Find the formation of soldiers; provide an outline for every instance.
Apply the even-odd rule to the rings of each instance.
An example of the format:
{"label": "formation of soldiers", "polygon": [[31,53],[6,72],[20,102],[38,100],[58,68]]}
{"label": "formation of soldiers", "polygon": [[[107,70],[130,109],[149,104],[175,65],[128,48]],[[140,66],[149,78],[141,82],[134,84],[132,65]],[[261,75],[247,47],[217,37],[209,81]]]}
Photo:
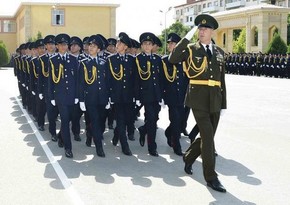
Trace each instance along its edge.
{"label": "formation of soldiers", "polygon": [[[184,66],[182,62],[175,64],[169,63],[167,55],[162,57],[155,52],[162,45],[160,40],[153,33],[147,32],[140,35],[139,41],[132,39],[125,33],[121,32],[117,39],[111,38],[107,39],[101,34],[91,35],[81,40],[78,36],[71,37],[66,34],[60,34],[56,36],[48,35],[43,39],[39,39],[34,42],[28,42],[20,45],[14,57],[14,72],[17,79],[23,107],[32,115],[40,131],[45,131],[45,120],[47,115],[48,127],[52,142],[58,142],[58,147],[64,147],[66,157],[73,158],[70,132],[74,135],[74,140],[81,141],[80,132],[80,119],[84,113],[86,136],[86,144],[89,148],[93,141],[96,148],[96,152],[99,157],[105,157],[102,140],[107,121],[109,128],[112,128],[113,120],[117,120],[112,143],[115,147],[119,141],[124,155],[132,155],[129,145],[128,140],[135,140],[134,133],[136,129],[134,123],[142,106],[144,106],[145,116],[144,125],[138,128],[140,136],[139,142],[142,147],[147,139],[148,153],[153,156],[158,156],[156,140],[156,133],[158,117],[161,107],[168,106],[170,124],[167,128],[165,134],[169,146],[173,148],[175,154],[182,156],[182,149],[179,141],[181,133],[187,134],[186,129],[186,124],[190,108],[183,106],[187,87],[189,81],[184,72]],[[170,52],[181,38],[176,33],[170,33],[168,37],[168,48]],[[59,133],[56,132],[56,119],[60,114],[61,124]],[[193,141],[198,132],[198,128],[196,126],[189,138]]]}
{"label": "formation of soldiers", "polygon": [[230,74],[246,75],[261,76],[281,78],[290,78],[290,54],[285,55],[279,54],[273,54],[253,53],[235,54],[227,53],[225,65],[226,67],[226,72]]}

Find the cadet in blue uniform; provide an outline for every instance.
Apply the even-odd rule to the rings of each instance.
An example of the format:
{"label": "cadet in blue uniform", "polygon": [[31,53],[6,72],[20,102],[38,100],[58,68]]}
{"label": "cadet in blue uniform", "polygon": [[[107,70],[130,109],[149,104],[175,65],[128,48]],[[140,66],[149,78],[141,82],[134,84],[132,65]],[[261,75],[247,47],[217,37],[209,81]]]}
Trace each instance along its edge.
{"label": "cadet in blue uniform", "polygon": [[[44,44],[46,49],[46,53],[42,55],[41,54],[39,58],[40,64],[40,69],[38,79],[38,87],[39,99],[45,104],[46,108],[46,111],[44,108],[39,112],[40,118],[44,118],[45,112],[47,113],[47,116],[49,124],[49,132],[51,135],[51,140],[53,141],[57,141],[58,139],[56,133],[56,120],[59,113],[58,107],[51,104],[51,99],[49,98],[48,91],[48,87],[49,71],[48,67],[50,58],[55,55],[55,36],[53,35],[47,35],[44,39]],[[60,139],[58,143],[59,147],[63,147],[62,139]]]}
{"label": "cadet in blue uniform", "polygon": [[[81,141],[80,134],[80,119],[83,114],[83,111],[81,110],[80,109],[79,103],[77,103],[76,105],[75,103],[74,109],[72,123],[72,131],[74,136],[74,140],[77,141]],[[70,50],[71,54],[77,58],[79,63],[85,58],[87,58],[83,55],[81,55],[82,47],[83,49],[83,44],[82,40],[78,37],[77,36],[73,36],[70,40]],[[77,75],[79,74],[79,70],[77,70]],[[78,82],[77,86],[79,84]]]}
{"label": "cadet in blue uniform", "polygon": [[149,154],[153,156],[158,156],[156,140],[156,133],[158,117],[160,109],[160,104],[164,103],[162,96],[162,86],[160,72],[162,68],[162,64],[161,59],[158,55],[152,53],[155,35],[149,32],[144,32],[146,33],[141,34],[139,38],[143,52],[136,56],[137,74],[135,89],[136,103],[139,107],[141,103],[144,105],[145,113],[145,124],[138,128],[140,135],[139,141],[141,146],[144,146],[145,141],[145,137],[147,134],[147,142]]}
{"label": "cadet in blue uniform", "polygon": [[126,155],[132,155],[129,145],[127,141],[127,137],[126,130],[131,130],[131,131],[128,131],[132,139],[132,130],[134,135],[134,116],[130,113],[134,112],[134,83],[136,71],[136,66],[135,59],[132,55],[126,54],[126,50],[131,47],[131,42],[129,36],[125,33],[121,32],[117,41],[116,48],[118,53],[108,56],[108,64],[110,72],[110,76],[109,80],[110,84],[110,93],[111,101],[115,109],[116,123],[116,127],[114,131],[114,137],[112,141],[115,146],[119,138],[122,148],[122,152]]}
{"label": "cadet in blue uniform", "polygon": [[89,38],[89,57],[81,61],[79,69],[80,69],[80,87],[79,91],[80,103],[80,107],[82,111],[87,111],[91,120],[92,132],[93,139],[96,146],[97,155],[101,157],[105,157],[102,143],[103,133],[103,123],[105,112],[105,108],[108,108],[109,96],[108,74],[108,70],[106,66],[106,61],[98,56],[98,52],[100,52],[103,48],[103,43],[100,37],[96,35],[94,35]]}
{"label": "cadet in blue uniform", "polygon": [[30,88],[30,70],[29,63],[32,57],[31,56],[31,51],[29,47],[31,43],[32,42],[27,42],[25,45],[25,56],[23,60],[23,67],[25,71],[24,74],[25,89],[26,94],[27,108],[29,114],[33,113],[32,112],[32,105],[31,101],[32,95]]}
{"label": "cadet in blue uniform", "polygon": [[[187,174],[192,174],[192,165],[199,156],[202,155],[203,174],[208,186],[213,189],[220,192],[226,192],[226,190],[219,181],[215,169],[214,137],[219,121],[221,109],[226,109],[226,92],[225,79],[224,54],[223,50],[211,42],[211,38],[213,34],[214,30],[218,28],[218,23],[212,16],[205,14],[200,14],[195,19],[195,27],[180,41],[170,55],[168,60],[172,63],[176,63],[182,61],[186,61],[186,67],[185,71],[190,80],[190,84],[187,90],[185,104],[191,108],[200,131],[201,138],[197,138],[190,146],[186,152],[183,158],[185,165],[184,169]],[[198,35],[199,41],[193,44],[189,44],[190,40],[198,27],[199,30]]]}
{"label": "cadet in blue uniform", "polygon": [[58,107],[61,119],[61,134],[64,144],[65,152],[65,156],[69,158],[73,158],[71,139],[70,134],[70,130],[69,126],[72,119],[72,116],[74,105],[78,103],[77,90],[77,75],[78,63],[77,58],[67,52],[70,39],[69,35],[65,34],[58,34],[55,38],[56,46],[58,50],[57,54],[50,58],[49,63],[49,79],[48,83],[49,89],[49,97],[51,100],[51,104]]}
{"label": "cadet in blue uniform", "polygon": [[39,39],[35,41],[35,46],[37,50],[38,55],[36,60],[35,63],[36,73],[33,72],[33,73],[35,77],[35,86],[34,91],[36,94],[37,112],[37,116],[38,128],[40,131],[44,131],[45,115],[46,109],[46,105],[44,102],[44,100],[40,100],[39,95],[39,91],[38,87],[39,77],[41,70],[41,66],[39,58],[41,56],[45,53],[44,40],[45,39]]}
{"label": "cadet in blue uniform", "polygon": [[[162,58],[164,73],[164,101],[167,106],[168,104],[169,111],[169,115],[170,125],[166,128],[165,133],[169,145],[173,147],[174,153],[180,156],[183,155],[180,143],[179,141],[182,130],[182,121],[184,117],[185,112],[184,111],[184,102],[186,91],[188,84],[188,79],[183,70],[183,61],[176,64],[171,64],[168,60],[168,54]],[[181,38],[175,33],[170,33],[168,36],[168,51],[170,52],[174,49],[175,45],[179,42]]]}

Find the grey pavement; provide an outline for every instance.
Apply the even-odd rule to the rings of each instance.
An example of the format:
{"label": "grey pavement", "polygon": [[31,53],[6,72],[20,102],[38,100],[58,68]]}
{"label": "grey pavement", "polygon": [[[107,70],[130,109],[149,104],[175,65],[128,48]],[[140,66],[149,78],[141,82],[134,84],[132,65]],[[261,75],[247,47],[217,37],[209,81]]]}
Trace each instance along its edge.
{"label": "grey pavement", "polygon": [[[1,162],[0,175],[0,204],[4,205],[75,204],[109,204],[171,205],[180,204],[220,204],[224,205],[255,204],[290,204],[290,79],[282,79],[259,77],[226,75],[228,99],[228,108],[222,116],[215,139],[218,156],[216,160],[216,169],[220,180],[227,190],[226,194],[213,191],[207,187],[202,174],[202,166],[200,158],[193,164],[193,176],[186,175],[183,169],[184,165],[181,158],[174,154],[171,148],[167,146],[164,130],[168,124],[167,109],[162,109],[159,116],[157,135],[157,143],[160,156],[156,158],[148,155],[146,146],[141,148],[137,140],[129,143],[133,153],[131,157],[122,154],[120,146],[115,147],[111,144],[112,130],[108,130],[104,135],[104,150],[107,158],[100,158],[96,156],[94,147],[89,148],[85,146],[85,135],[82,128],[81,142],[72,141],[74,158],[70,159],[64,157],[64,150],[57,147],[57,143],[50,141],[47,123],[45,132],[38,132],[30,117],[19,104],[17,82],[11,68],[0,68],[0,94],[1,98],[0,115],[0,158]],[[184,151],[189,145],[189,139],[182,135],[181,142]],[[188,124],[188,131],[194,126],[195,122],[191,113]],[[135,125],[138,126],[143,123],[143,114]],[[138,139],[138,131],[134,135]]]}

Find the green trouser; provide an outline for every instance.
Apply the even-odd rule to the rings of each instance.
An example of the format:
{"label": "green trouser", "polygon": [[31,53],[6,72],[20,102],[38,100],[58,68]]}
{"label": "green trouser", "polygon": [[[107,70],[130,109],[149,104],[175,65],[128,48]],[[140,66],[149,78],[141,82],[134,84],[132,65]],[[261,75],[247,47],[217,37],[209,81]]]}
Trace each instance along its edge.
{"label": "green trouser", "polygon": [[200,131],[201,138],[197,138],[190,146],[185,153],[185,157],[184,158],[185,162],[189,164],[193,164],[196,159],[201,155],[202,159],[203,171],[204,177],[207,182],[216,178],[217,178],[217,174],[215,171],[215,154],[214,137],[218,124],[220,116],[220,112],[210,113],[205,111],[197,110],[192,109],[193,113],[198,126]]}

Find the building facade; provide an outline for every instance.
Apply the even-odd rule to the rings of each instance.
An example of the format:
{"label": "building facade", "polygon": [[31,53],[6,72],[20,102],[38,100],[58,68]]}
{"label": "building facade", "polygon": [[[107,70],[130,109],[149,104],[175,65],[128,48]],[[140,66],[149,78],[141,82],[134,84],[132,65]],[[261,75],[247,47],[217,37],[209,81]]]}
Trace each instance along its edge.
{"label": "building facade", "polygon": [[181,22],[184,26],[194,27],[194,20],[196,16],[202,13],[208,13],[214,16],[219,21],[219,27],[216,32],[215,42],[227,52],[232,52],[233,48],[233,31],[237,29],[246,29],[246,52],[254,52],[265,51],[268,44],[272,39],[274,31],[277,29],[284,41],[287,42],[287,17],[290,11],[289,7],[290,5],[289,0],[276,1],[250,0],[187,0],[187,4],[180,5],[175,7],[175,20]]}
{"label": "building facade", "polygon": [[0,38],[5,44],[9,53],[13,53],[18,46],[32,38],[36,38],[39,31],[43,37],[50,34],[56,35],[60,33],[66,33],[72,36],[77,36],[81,38],[95,34],[100,33],[106,37],[115,37],[116,29],[116,10],[119,4],[102,3],[105,1],[98,1],[101,3],[87,3],[84,1],[79,1],[79,3],[63,3],[59,0],[57,4],[46,2],[48,3],[32,1],[21,3],[13,16],[0,16]]}

